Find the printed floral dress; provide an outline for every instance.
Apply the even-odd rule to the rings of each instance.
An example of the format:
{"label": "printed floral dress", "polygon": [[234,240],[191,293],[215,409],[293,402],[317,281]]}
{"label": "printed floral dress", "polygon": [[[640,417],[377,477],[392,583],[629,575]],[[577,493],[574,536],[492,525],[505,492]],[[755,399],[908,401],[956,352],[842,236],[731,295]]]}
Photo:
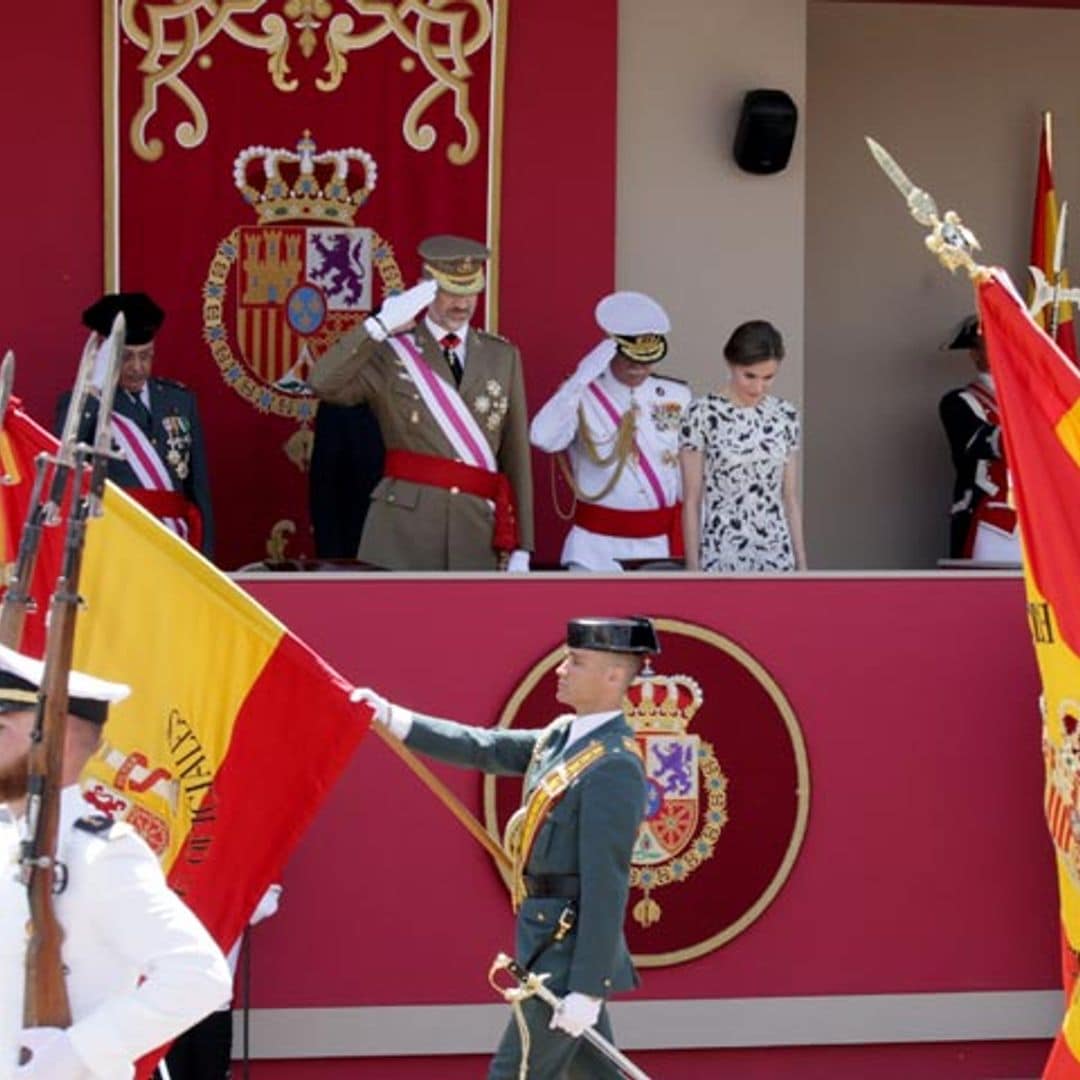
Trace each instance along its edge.
{"label": "printed floral dress", "polygon": [[782,477],[786,460],[799,448],[800,428],[798,411],[791,403],[768,395],[755,406],[742,407],[715,393],[694,399],[686,410],[681,432],[681,448],[703,451],[704,490],[701,523],[701,567],[703,571],[736,572],[789,571],[795,568],[794,552],[782,501]]}

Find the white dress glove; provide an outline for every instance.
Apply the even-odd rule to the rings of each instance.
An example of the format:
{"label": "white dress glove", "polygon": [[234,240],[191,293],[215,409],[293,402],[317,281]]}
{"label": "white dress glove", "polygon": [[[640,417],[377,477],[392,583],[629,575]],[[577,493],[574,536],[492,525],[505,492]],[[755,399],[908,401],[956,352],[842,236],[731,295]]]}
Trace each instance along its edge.
{"label": "white dress glove", "polygon": [[399,739],[404,740],[412,727],[412,711],[393,704],[370,688],[363,687],[354,689],[350,694],[350,701],[363,703],[371,709],[374,720]]}
{"label": "white dress glove", "polygon": [[507,573],[528,573],[530,570],[530,553],[522,549],[516,549],[510,553],[506,568]]}
{"label": "white dress glove", "polygon": [[19,1045],[29,1050],[32,1056],[27,1063],[16,1068],[15,1075],[19,1080],[89,1080],[91,1075],[76,1052],[66,1031],[60,1028],[36,1027],[23,1030],[20,1035]]}
{"label": "white dress glove", "polygon": [[572,377],[574,383],[584,388],[606,371],[617,351],[617,343],[611,338],[605,338],[586,355],[580,362]]}
{"label": "white dress glove", "polygon": [[403,292],[386,298],[378,312],[364,321],[364,327],[372,339],[381,342],[399,330],[411,325],[419,313],[431,304],[438,290],[436,283],[432,280],[425,280]]}
{"label": "white dress glove", "polygon": [[602,1005],[602,999],[596,998],[577,992],[571,992],[564,997],[554,1012],[549,1027],[553,1030],[561,1030],[572,1037],[576,1038],[581,1036],[585,1030],[594,1026],[599,1016]]}
{"label": "white dress glove", "polygon": [[283,891],[283,886],[279,884],[271,884],[260,899],[249,920],[249,925],[254,926],[265,919],[271,917],[277,913],[279,907],[280,897]]}

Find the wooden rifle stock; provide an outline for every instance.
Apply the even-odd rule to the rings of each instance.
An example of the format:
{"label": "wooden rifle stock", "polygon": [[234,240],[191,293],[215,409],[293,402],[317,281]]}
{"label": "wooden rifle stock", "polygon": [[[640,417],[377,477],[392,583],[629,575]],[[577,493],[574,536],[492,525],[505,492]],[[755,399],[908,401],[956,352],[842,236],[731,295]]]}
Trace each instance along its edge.
{"label": "wooden rifle stock", "polygon": [[84,355],[65,427],[66,440],[57,456],[50,501],[59,510],[64,504],[64,491],[56,478],[64,464],[72,482],[61,570],[50,602],[43,676],[39,691],[30,757],[27,810],[27,839],[23,844],[22,861],[28,892],[30,923],[26,957],[23,1027],[69,1027],[72,1020],[62,960],[63,930],[56,917],[53,895],[66,887],[66,868],[57,860],[63,771],[63,754],[68,712],[68,682],[72,663],[77,615],[81,601],[78,591],[88,518],[99,504],[105,482],[105,469],[86,469],[87,462],[96,463],[102,446],[107,451],[112,398],[124,340],[123,320],[119,315],[111,336],[113,348],[106,380],[108,391],[100,403],[94,449],[76,444],[78,423],[93,364],[93,352]]}

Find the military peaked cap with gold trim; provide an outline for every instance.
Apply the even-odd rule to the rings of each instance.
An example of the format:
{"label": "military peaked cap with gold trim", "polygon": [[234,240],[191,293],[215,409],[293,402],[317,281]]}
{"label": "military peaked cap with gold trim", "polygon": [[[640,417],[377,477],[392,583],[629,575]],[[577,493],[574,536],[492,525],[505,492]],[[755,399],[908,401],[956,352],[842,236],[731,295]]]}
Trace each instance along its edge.
{"label": "military peaked cap with gold trim", "polygon": [[667,341],[665,336],[670,330],[670,320],[665,310],[657,301],[643,293],[623,291],[607,295],[596,305],[595,316],[598,324],[617,343],[619,355],[637,363],[650,364],[660,361],[667,354]]}
{"label": "military peaked cap with gold trim", "polygon": [[424,273],[435,281],[441,290],[456,295],[473,295],[483,291],[485,284],[485,262],[490,256],[490,250],[481,243],[467,238],[450,235],[440,235],[428,238],[420,244],[418,251],[423,261]]}
{"label": "military peaked cap with gold trim", "polygon": [[[38,692],[44,673],[44,662],[28,656],[0,644],[0,713],[30,710],[36,708]],[[106,722],[109,704],[124,700],[132,692],[127,685],[105,681],[76,671],[70,671],[68,683],[69,696],[67,712],[101,726]]]}

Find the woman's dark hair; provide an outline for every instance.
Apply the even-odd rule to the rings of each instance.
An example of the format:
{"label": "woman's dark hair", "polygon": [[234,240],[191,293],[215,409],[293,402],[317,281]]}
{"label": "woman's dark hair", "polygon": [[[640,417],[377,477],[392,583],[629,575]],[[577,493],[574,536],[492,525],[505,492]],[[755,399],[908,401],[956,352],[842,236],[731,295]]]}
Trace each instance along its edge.
{"label": "woman's dark hair", "polygon": [[770,359],[780,361],[785,357],[782,335],[770,322],[762,320],[751,320],[740,325],[733,332],[724,348],[724,356],[728,363],[737,366],[748,366]]}

